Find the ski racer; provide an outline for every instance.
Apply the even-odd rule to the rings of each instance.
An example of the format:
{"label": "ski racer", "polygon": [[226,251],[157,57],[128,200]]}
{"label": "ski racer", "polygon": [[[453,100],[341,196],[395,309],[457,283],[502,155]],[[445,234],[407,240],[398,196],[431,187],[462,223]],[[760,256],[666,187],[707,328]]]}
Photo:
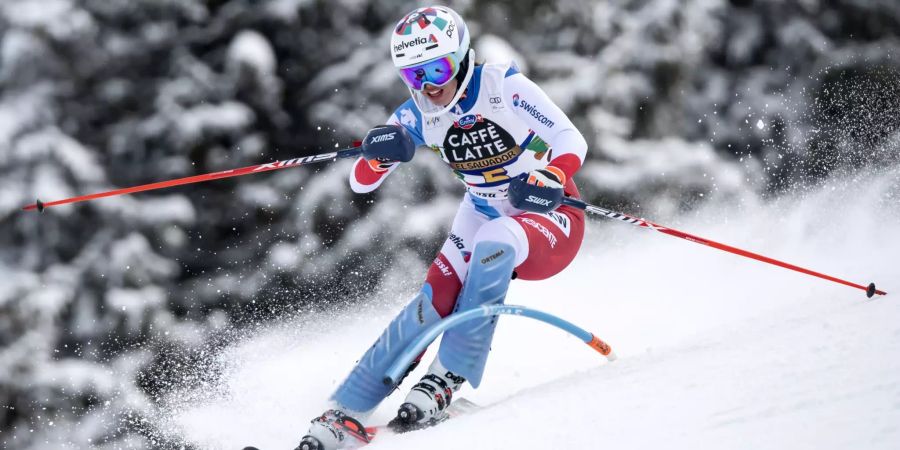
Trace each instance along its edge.
{"label": "ski racer", "polygon": [[[372,192],[403,162],[410,161],[417,146],[432,148],[466,186],[449,235],[429,269],[422,289],[389,325],[331,397],[330,409],[312,421],[307,435],[303,437],[297,450],[333,450],[356,447],[370,439],[363,424],[379,403],[395,388],[382,383],[385,370],[418,334],[454,311],[502,302],[511,279],[542,280],[561,272],[574,258],[583,240],[584,211],[561,205],[563,196],[580,197],[572,179],[586,156],[587,142],[569,119],[536,84],[520,73],[513,62],[476,65],[468,29],[460,16],[448,7],[437,6],[415,9],[399,21],[391,35],[391,56],[412,97],[392,113],[387,123],[370,131],[363,142],[363,157],[357,160],[350,176],[350,187],[357,193]],[[455,393],[466,380],[475,388],[480,384],[495,325],[496,317],[467,322],[445,332],[437,355],[424,376],[411,389],[392,423],[413,427],[424,426],[442,421]]]}

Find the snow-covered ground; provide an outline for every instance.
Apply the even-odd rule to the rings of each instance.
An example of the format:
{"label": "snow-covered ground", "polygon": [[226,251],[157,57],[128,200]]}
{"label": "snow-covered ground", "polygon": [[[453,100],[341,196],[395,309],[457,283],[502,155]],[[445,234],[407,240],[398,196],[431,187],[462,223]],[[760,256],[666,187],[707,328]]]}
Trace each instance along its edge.
{"label": "snow-covered ground", "polygon": [[[426,431],[379,438],[371,449],[457,449],[638,448],[797,449],[898,448],[900,441],[900,279],[897,258],[900,253],[900,171],[893,170],[871,178],[831,182],[812,194],[771,203],[730,208],[716,207],[666,225],[864,284],[873,281],[893,295],[867,300],[863,292],[616,222],[594,219],[581,254],[567,271],[547,282],[513,282],[507,302],[552,312],[598,334],[615,348],[620,360],[610,363],[565,333],[524,318],[505,317],[500,321],[485,380],[477,391],[467,387],[460,394],[485,408]],[[232,449],[252,444],[268,450],[293,448],[312,417],[321,412],[330,393],[416,287],[410,284],[395,298],[381,298],[352,313],[316,316],[266,327],[221,354],[222,382],[211,388],[185,387],[186,391],[171,399],[157,426],[201,448]],[[402,389],[387,400],[375,414],[372,422],[388,421],[406,390]]]}

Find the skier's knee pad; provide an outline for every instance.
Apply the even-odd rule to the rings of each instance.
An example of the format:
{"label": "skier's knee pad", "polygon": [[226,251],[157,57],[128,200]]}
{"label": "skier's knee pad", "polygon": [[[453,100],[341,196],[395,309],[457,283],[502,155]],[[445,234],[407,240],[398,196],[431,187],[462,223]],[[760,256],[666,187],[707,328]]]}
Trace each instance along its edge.
{"label": "skier's knee pad", "polygon": [[[476,244],[471,260],[468,274],[456,306],[456,311],[464,311],[481,306],[503,303],[515,264],[515,251],[511,245],[498,242],[485,241]],[[439,352],[440,361],[447,369],[467,379],[476,388],[480,383],[496,324],[497,316],[470,320],[448,330],[444,334]]]}
{"label": "skier's knee pad", "polygon": [[527,234],[525,232],[517,221],[510,217],[501,217],[490,221],[480,227],[473,238],[472,243],[476,246],[481,242],[490,242],[506,244],[512,247],[515,257],[515,265],[521,264],[527,257],[529,251]]}
{"label": "skier's knee pad", "polygon": [[362,413],[372,410],[393,390],[393,386],[386,386],[383,381],[385,371],[417,336],[429,327],[438,322],[441,318],[432,305],[430,286],[425,286],[389,325],[371,348],[365,353],[356,366],[332,396],[332,400],[343,408]]}

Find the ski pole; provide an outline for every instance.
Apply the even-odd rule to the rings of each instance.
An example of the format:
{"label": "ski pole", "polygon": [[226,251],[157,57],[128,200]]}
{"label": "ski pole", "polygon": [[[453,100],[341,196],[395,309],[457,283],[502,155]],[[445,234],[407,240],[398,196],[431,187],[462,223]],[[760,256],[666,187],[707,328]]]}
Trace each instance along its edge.
{"label": "ski pole", "polygon": [[361,143],[356,143],[353,147],[332,152],[289,159],[239,168],[186,177],[136,186],[69,198],[45,203],[38,199],[35,203],[25,206],[23,210],[36,210],[41,212],[48,207],[85,201],[94,199],[159,189],[251,174],[335,160],[355,157],[361,154]]}
{"label": "ski pole", "polygon": [[862,290],[866,292],[867,297],[872,298],[875,294],[884,295],[888,294],[876,288],[874,283],[865,286],[834,277],[761,255],[680,231],[655,224],[646,220],[586,203],[582,201],[566,197],[563,200],[563,204],[610,218],[620,220],[640,227],[659,232],[735,254],[785,268]]}

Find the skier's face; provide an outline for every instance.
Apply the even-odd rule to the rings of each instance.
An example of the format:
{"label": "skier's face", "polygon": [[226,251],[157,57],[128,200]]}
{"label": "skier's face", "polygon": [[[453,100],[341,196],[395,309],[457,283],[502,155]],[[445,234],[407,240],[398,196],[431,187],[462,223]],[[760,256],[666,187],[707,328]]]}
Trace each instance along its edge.
{"label": "skier's face", "polygon": [[436,87],[430,84],[425,84],[421,92],[429,99],[429,101],[438,106],[443,107],[450,103],[456,93],[458,82],[455,78],[450,81],[441,87]]}

